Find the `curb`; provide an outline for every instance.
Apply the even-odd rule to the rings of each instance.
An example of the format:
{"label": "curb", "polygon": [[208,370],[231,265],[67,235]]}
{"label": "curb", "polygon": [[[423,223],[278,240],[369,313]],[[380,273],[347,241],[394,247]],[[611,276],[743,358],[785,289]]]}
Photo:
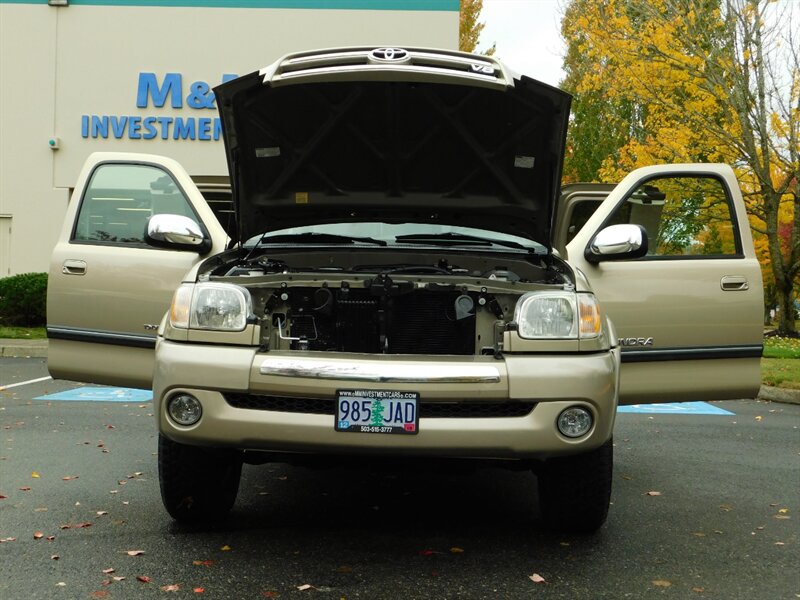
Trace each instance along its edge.
{"label": "curb", "polygon": [[2,339],[0,342],[0,357],[35,358],[47,358],[48,343],[46,339],[40,340],[30,340]]}
{"label": "curb", "polygon": [[773,387],[761,385],[757,399],[772,402],[786,403],[800,405],[800,390]]}

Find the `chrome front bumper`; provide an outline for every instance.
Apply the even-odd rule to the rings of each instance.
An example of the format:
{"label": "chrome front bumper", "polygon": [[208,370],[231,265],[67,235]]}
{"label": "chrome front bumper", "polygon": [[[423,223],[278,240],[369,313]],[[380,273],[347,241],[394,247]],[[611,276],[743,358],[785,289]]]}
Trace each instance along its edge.
{"label": "chrome front bumper", "polygon": [[[172,439],[189,444],[289,452],[469,457],[476,458],[537,458],[584,451],[597,447],[610,438],[616,413],[619,363],[618,351],[579,355],[506,355],[501,361],[491,357],[424,357],[408,355],[368,355],[310,352],[258,353],[255,348],[177,343],[163,340],[157,346],[154,385],[154,402],[160,432]],[[388,435],[334,431],[334,417],[330,415],[237,408],[226,402],[223,392],[334,400],[337,389],[381,389],[419,392],[421,400],[453,403],[535,401],[536,407],[522,417],[448,418],[420,418],[418,435]],[[577,441],[559,435],[555,424],[560,411],[575,404],[589,408],[596,419],[592,432]],[[166,414],[165,400],[178,391],[194,394],[203,404],[203,417],[196,425],[184,428],[173,423]]]}

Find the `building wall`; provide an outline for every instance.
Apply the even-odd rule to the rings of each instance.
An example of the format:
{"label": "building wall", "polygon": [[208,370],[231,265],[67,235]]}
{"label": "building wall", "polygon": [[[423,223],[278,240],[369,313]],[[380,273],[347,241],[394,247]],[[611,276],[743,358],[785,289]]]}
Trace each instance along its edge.
{"label": "building wall", "polygon": [[45,0],[0,0],[0,226],[11,225],[10,241],[0,247],[0,275],[47,270],[50,253],[60,230],[70,193],[84,160],[93,151],[130,151],[167,155],[180,161],[192,176],[227,174],[222,143],[214,133],[217,114],[210,89],[227,77],[242,75],[264,67],[286,53],[313,48],[360,45],[458,48],[458,0],[132,0],[71,0],[67,7],[50,7]]}

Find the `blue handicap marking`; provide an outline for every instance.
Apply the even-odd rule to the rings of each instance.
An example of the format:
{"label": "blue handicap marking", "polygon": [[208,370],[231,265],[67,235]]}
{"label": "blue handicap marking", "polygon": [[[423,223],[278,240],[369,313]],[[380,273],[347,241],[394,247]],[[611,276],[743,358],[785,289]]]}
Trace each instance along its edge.
{"label": "blue handicap marking", "polygon": [[664,404],[637,404],[618,407],[618,413],[668,414],[697,415],[736,415],[734,413],[705,402],[698,402],[662,403]]}
{"label": "blue handicap marking", "polygon": [[151,401],[153,396],[152,391],[147,390],[112,387],[80,387],[73,389],[34,398],[35,400],[62,401],[89,401],[112,402],[126,402],[131,403]]}

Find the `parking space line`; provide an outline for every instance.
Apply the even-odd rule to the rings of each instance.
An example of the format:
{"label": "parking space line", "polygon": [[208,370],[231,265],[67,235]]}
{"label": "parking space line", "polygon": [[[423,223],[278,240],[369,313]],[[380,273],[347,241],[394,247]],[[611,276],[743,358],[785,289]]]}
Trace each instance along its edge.
{"label": "parking space line", "polygon": [[127,402],[131,403],[151,401],[153,396],[151,390],[111,387],[80,387],[33,398],[35,400],[60,401],[89,401],[112,402]]}
{"label": "parking space line", "polygon": [[53,378],[51,376],[43,377],[26,381],[16,383],[5,386],[0,386],[0,391],[8,390],[9,389],[26,385],[40,382],[48,380]]}

